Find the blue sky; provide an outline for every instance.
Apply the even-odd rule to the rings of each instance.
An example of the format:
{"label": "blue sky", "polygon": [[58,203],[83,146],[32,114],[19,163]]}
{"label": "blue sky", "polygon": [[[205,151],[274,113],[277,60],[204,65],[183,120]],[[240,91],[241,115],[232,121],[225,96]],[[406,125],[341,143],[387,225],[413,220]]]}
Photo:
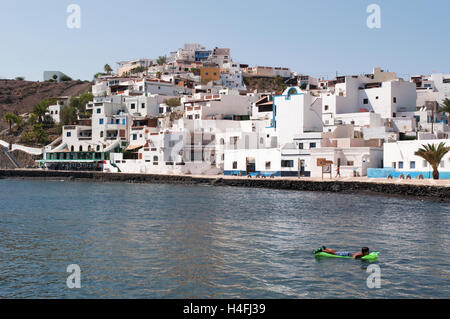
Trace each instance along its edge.
{"label": "blue sky", "polygon": [[[0,52],[0,77],[9,78],[24,76],[29,80],[42,80],[44,70],[60,70],[75,79],[89,80],[108,63],[115,69],[117,61],[139,58],[153,58],[175,50],[187,42],[197,42],[209,47],[229,47],[235,61],[252,65],[282,66],[306,74],[331,78],[337,74],[357,74],[370,72],[374,66],[380,66],[386,70],[397,72],[400,76],[407,77],[412,74],[428,74],[432,72],[450,73],[450,42],[446,36],[450,26],[450,0],[421,1],[417,0],[347,0],[343,1],[327,0],[316,1],[310,0],[230,0],[223,2],[212,0],[150,0],[104,1],[69,0],[13,1],[0,0],[0,35],[3,43]],[[368,29],[366,7],[373,2],[381,7],[381,29]],[[68,5],[74,3],[81,6],[81,29],[69,29],[66,25]]]}

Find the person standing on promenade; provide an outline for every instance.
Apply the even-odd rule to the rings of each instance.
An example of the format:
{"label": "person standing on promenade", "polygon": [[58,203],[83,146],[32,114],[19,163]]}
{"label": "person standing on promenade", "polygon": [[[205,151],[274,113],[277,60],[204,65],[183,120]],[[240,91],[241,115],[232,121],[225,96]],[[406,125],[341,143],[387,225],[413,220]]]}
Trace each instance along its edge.
{"label": "person standing on promenade", "polygon": [[341,177],[340,171],[340,167],[338,164],[336,171],[336,178],[339,177]]}

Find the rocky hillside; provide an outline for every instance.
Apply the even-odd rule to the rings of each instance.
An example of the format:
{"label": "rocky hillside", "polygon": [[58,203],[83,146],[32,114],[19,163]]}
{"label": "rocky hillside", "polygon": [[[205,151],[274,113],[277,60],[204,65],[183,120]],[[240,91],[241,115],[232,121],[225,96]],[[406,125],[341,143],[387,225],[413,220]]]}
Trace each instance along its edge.
{"label": "rocky hillside", "polygon": [[[58,83],[54,82],[37,82],[29,81],[7,80],[0,80],[0,119],[3,118],[4,113],[9,112],[19,115],[30,112],[32,111],[34,106],[46,98],[61,96],[77,96],[90,90],[91,84],[92,83],[79,81],[70,81]],[[0,130],[8,127],[6,122],[0,120]]]}
{"label": "rocky hillside", "polygon": [[[10,154],[15,160],[20,168],[35,168],[39,166],[36,160],[39,160],[43,157],[35,155],[32,155],[19,150],[15,150]],[[0,169],[15,169],[16,167],[11,160],[7,155],[8,149],[0,146]]]}
{"label": "rocky hillside", "polygon": [[245,77],[244,82],[246,86],[248,91],[252,92],[256,90],[259,92],[274,92],[277,94],[281,94],[285,90],[287,86],[285,82],[287,80],[280,77],[269,78],[265,77]]}

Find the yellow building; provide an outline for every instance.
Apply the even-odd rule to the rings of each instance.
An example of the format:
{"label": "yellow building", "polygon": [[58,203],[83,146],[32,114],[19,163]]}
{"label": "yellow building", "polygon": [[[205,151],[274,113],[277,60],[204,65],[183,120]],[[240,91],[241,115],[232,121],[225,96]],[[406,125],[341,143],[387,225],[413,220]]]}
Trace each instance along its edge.
{"label": "yellow building", "polygon": [[200,74],[202,82],[218,81],[220,80],[220,76],[221,74],[219,66],[215,65],[213,66],[209,66],[205,65],[201,67],[200,68]]}

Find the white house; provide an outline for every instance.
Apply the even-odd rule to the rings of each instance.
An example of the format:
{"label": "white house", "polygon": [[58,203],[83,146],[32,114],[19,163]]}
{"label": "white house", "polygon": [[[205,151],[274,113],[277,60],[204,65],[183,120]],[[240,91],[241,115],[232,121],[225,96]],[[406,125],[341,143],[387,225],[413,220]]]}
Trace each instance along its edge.
{"label": "white house", "polygon": [[326,131],[332,131],[335,121],[337,115],[345,113],[368,113],[373,112],[378,114],[383,118],[390,118],[395,117],[402,112],[412,112],[416,111],[416,102],[417,94],[413,83],[398,79],[382,82],[372,82],[369,78],[345,76],[346,77],[338,77],[334,90],[322,94],[323,102],[323,120]]}
{"label": "white house", "polygon": [[147,68],[151,66],[153,62],[151,59],[136,59],[138,60],[127,61],[123,61],[117,62],[118,66],[118,72],[117,72],[119,76],[129,75],[133,69],[137,68],[138,67]]}
{"label": "white house", "polygon": [[68,97],[60,97],[56,98],[56,104],[54,105],[49,106],[48,109],[47,114],[51,116],[55,124],[56,123],[60,123],[61,121],[61,113],[64,108],[69,105],[69,102],[70,98]]}
{"label": "white house", "polygon": [[256,100],[256,96],[229,94],[210,94],[198,93],[191,97],[182,98],[182,102],[184,106],[186,119],[218,119],[216,120],[225,119],[233,119],[233,116],[245,116],[250,117],[252,103]]}
{"label": "white house", "polygon": [[[242,145],[233,149],[226,149],[225,154],[225,166],[224,171],[225,175],[239,174],[243,175],[260,174],[271,174],[277,176],[309,176],[311,168],[310,149],[320,147],[322,127],[321,112],[321,99],[299,89],[294,86],[285,90],[283,95],[273,97],[273,102],[266,96],[256,102],[253,109],[258,111],[258,115],[253,115],[253,123],[269,124],[267,119],[259,117],[262,112],[271,110],[272,114],[271,126],[260,127],[251,134],[247,134],[246,138],[253,142]],[[268,108],[272,102],[272,108]]]}
{"label": "white house", "polygon": [[312,177],[321,177],[323,168],[319,165],[320,161],[329,161],[331,164],[331,174],[336,176],[339,167],[341,177],[366,176],[368,168],[381,168],[383,164],[383,158],[382,139],[366,140],[361,137],[361,133],[354,130],[353,126],[349,125],[338,126],[333,132],[327,132],[322,134],[322,142],[321,147],[311,150]]}
{"label": "white house", "polygon": [[[373,169],[368,171],[368,177],[377,178],[386,178],[390,176],[397,179],[401,174],[405,178],[417,178],[420,174],[425,178],[432,178],[432,167],[421,157],[415,155],[413,154],[425,145],[430,144],[439,145],[440,143],[444,143],[446,147],[450,147],[450,139],[433,139],[429,140],[422,140],[400,141],[384,144],[384,169]],[[443,158],[439,166],[440,178],[443,179],[450,179],[450,151]]]}

